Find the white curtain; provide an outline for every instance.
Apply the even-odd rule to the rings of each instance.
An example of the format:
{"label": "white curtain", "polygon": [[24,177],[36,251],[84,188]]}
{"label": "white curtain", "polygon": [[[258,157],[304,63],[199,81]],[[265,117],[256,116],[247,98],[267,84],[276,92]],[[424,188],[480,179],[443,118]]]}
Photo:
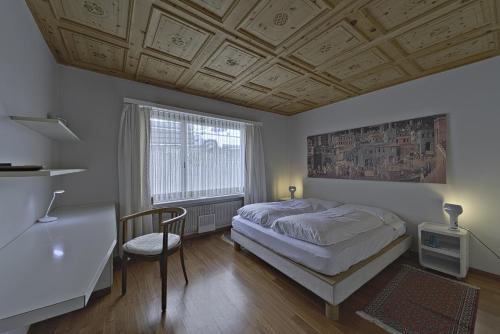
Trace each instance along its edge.
{"label": "white curtain", "polygon": [[[118,164],[120,214],[120,217],[152,208],[151,207],[151,200],[149,176],[150,140],[150,108],[125,102],[121,117],[118,145]],[[152,232],[158,228],[153,228],[153,224],[150,217],[139,219],[135,223],[130,222],[128,228],[128,234],[125,240]],[[120,224],[119,229],[120,243],[122,234],[122,227]]]}
{"label": "white curtain", "polygon": [[262,125],[256,124],[250,124],[245,126],[245,199],[244,197],[245,204],[264,202],[267,200],[266,179],[265,170],[264,155],[262,133]]}
{"label": "white curtain", "polygon": [[151,158],[150,162],[151,190],[154,203],[238,194],[242,194],[244,190],[244,152],[243,148],[244,134],[244,123],[194,114],[181,113],[165,109],[153,108],[151,112]]}

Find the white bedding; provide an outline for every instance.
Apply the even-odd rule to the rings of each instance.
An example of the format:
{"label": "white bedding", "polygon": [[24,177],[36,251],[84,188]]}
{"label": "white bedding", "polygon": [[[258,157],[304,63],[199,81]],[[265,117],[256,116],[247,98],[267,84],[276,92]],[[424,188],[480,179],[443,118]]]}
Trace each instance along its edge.
{"label": "white bedding", "polygon": [[238,209],[238,215],[250,221],[269,228],[277,218],[304,213],[321,211],[341,205],[341,203],[333,201],[326,201],[318,199],[300,199],[298,200],[293,200],[277,202],[271,202],[250,204]]}
{"label": "white bedding", "polygon": [[404,223],[399,217],[390,211],[380,208],[354,204],[345,204],[337,207],[322,211],[282,217],[276,219],[271,228],[277,232],[293,238],[305,241],[322,246],[327,246],[350,239],[361,233],[366,232],[386,224],[396,229],[400,228]]}
{"label": "white bedding", "polygon": [[332,245],[352,238],[359,234],[372,230],[384,224],[384,221],[377,216],[363,210],[357,209],[351,206],[342,205],[338,207],[318,212],[295,215],[278,218],[272,225],[272,229],[276,232],[297,239],[309,242],[317,245],[324,246]]}
{"label": "white bedding", "polygon": [[348,269],[353,265],[373,255],[393,241],[405,233],[406,230],[404,222],[398,224],[394,221],[393,225],[384,224],[374,229],[367,232],[361,233],[350,239],[335,244],[330,246],[321,246],[300,240],[294,239],[276,232],[270,229],[251,222],[239,216],[233,218],[232,224],[234,229],[244,235],[279,254],[318,272],[328,275],[335,275]]}

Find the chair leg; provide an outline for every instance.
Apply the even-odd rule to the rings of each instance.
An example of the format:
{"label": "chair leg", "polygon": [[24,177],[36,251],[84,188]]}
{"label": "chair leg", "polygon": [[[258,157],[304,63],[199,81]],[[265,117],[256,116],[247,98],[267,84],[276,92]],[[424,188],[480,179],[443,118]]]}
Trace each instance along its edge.
{"label": "chair leg", "polygon": [[181,246],[180,249],[180,256],[181,264],[185,280],[186,286],[188,283],[188,279],[185,266],[183,251],[183,246]]}
{"label": "chair leg", "polygon": [[162,303],[162,312],[165,312],[167,303],[167,261],[166,257],[162,256],[160,259],[160,265],[161,281],[162,287],[161,285]]}
{"label": "chair leg", "polygon": [[127,286],[127,270],[128,256],[124,255],[122,257],[122,295],[124,295],[126,294]]}

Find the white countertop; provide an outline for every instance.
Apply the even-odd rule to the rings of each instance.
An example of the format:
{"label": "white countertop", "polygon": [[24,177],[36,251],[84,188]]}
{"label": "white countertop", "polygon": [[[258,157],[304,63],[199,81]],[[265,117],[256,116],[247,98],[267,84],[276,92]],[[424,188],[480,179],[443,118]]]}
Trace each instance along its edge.
{"label": "white countertop", "polygon": [[12,242],[0,250],[0,330],[3,322],[7,318],[78,298],[79,304],[85,306],[102,271],[113,251],[116,241],[116,214],[114,204],[100,204],[76,207],[64,207],[55,210],[49,215],[59,217],[58,221],[47,223],[36,223]]}

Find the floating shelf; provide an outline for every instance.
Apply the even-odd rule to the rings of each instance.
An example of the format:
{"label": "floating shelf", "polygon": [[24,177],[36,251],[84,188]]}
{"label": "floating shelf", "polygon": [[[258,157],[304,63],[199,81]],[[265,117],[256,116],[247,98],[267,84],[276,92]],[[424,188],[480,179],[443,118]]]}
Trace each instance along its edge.
{"label": "floating shelf", "polygon": [[0,171],[0,177],[26,177],[47,176],[57,176],[62,175],[83,172],[87,169],[43,169],[36,171]]}
{"label": "floating shelf", "polygon": [[65,141],[79,141],[80,139],[77,135],[66,126],[62,121],[58,119],[44,118],[32,117],[10,116],[11,119],[51,139]]}

